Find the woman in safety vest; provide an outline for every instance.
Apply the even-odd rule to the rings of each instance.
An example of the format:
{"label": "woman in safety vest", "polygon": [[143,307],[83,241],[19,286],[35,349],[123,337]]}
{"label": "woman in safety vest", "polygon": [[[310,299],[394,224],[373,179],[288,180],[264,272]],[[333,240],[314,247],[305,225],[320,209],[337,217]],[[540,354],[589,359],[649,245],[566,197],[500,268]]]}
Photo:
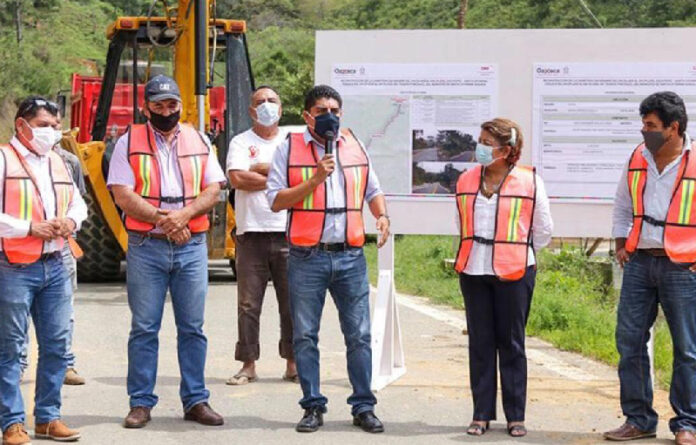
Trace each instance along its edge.
{"label": "woman in safety vest", "polygon": [[460,284],[465,303],[469,338],[470,381],[474,403],[473,420],[466,432],[471,435],[483,435],[488,428],[490,420],[496,420],[496,398],[497,386],[496,363],[499,357],[504,412],[508,423],[507,430],[512,437],[526,436],[527,431],[524,425],[527,381],[527,367],[525,351],[525,329],[535,282],[535,250],[545,246],[550,241],[553,226],[547,197],[542,180],[531,167],[517,165],[523,144],[523,139],[519,125],[507,119],[497,118],[482,124],[476,151],[477,166],[462,173],[457,181],[456,198],[461,239],[455,267],[460,276]]}

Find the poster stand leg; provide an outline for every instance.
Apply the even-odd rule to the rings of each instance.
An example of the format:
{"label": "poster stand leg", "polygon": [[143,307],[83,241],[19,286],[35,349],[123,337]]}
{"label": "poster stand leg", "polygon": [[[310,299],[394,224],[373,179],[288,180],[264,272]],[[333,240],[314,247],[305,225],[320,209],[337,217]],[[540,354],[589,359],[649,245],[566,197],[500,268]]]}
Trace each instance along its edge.
{"label": "poster stand leg", "polygon": [[374,307],[372,321],[372,380],[371,387],[373,391],[379,391],[405,374],[406,370],[398,310],[396,303],[396,295],[394,283],[394,238],[391,234],[386,244],[378,252],[378,264],[379,270],[377,296]]}

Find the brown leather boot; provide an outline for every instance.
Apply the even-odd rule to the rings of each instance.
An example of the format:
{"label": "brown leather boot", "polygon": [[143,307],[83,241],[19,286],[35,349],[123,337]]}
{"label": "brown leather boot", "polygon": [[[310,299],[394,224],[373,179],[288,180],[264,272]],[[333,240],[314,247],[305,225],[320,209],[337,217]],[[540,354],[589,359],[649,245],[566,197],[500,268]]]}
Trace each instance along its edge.
{"label": "brown leather boot", "polygon": [[63,442],[79,440],[81,436],[79,431],[70,429],[60,420],[60,419],[56,419],[48,423],[36,424],[35,429],[35,438],[50,439]]}
{"label": "brown leather boot", "polygon": [[192,407],[189,411],[185,413],[184,419],[186,420],[195,421],[201,424],[211,426],[217,426],[225,424],[222,416],[221,416],[212,409],[207,402],[202,402]]}
{"label": "brown leather boot", "polygon": [[633,425],[626,422],[621,427],[604,433],[603,437],[608,440],[613,441],[626,441],[647,438],[655,438],[657,434],[653,431],[642,431]]}
{"label": "brown leather boot", "polygon": [[152,419],[150,414],[151,408],[142,406],[136,406],[131,408],[129,412],[124,421],[124,428],[142,428]]}
{"label": "brown leather boot", "polygon": [[22,423],[16,423],[11,425],[3,432],[3,436],[2,445],[30,445],[31,441],[29,436]]}
{"label": "brown leather boot", "polygon": [[85,385],[85,378],[79,375],[74,368],[68,368],[65,375],[64,382],[65,385]]}

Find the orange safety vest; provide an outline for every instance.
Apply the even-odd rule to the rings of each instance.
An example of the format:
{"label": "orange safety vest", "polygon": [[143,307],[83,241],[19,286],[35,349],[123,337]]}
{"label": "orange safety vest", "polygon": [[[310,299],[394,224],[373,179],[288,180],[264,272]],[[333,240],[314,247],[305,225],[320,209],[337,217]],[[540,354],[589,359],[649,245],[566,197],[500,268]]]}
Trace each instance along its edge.
{"label": "orange safety vest", "polygon": [[526,272],[528,261],[528,250],[532,243],[532,223],[535,204],[536,188],[536,176],[534,167],[516,166],[510,171],[500,187],[496,211],[495,235],[493,240],[485,240],[474,235],[474,217],[475,203],[483,176],[483,168],[479,165],[461,174],[456,185],[456,196],[460,219],[460,232],[461,240],[454,269],[460,274],[464,271],[468,262],[473,242],[477,242],[493,245],[492,261],[494,274],[501,280],[512,281],[521,279]]}
{"label": "orange safety vest", "polygon": [[641,152],[645,144],[638,145],[630,158],[627,179],[632,202],[633,225],[625,246],[627,252],[631,253],[636,252],[644,220],[650,224],[664,227],[663,236],[664,249],[671,261],[677,263],[696,264],[696,205],[694,205],[694,192],[696,184],[696,142],[693,142],[691,150],[686,150],[682,157],[676,181],[673,187],[671,198],[667,214],[666,221],[658,221],[644,214],[644,195],[647,179],[647,161]]}
{"label": "orange safety vest", "polygon": [[[348,245],[354,247],[363,247],[365,240],[365,234],[362,216],[363,204],[366,192],[369,169],[368,157],[363,148],[351,131],[342,129],[343,138],[339,138],[336,150],[339,166],[342,170],[345,180],[345,208],[327,210],[326,184],[322,183],[308,195],[289,210],[287,236],[291,245],[305,247],[313,247],[320,243],[327,212],[346,213],[346,230],[345,239]],[[319,158],[313,141],[305,145],[304,133],[289,133],[288,180],[289,187],[293,187],[310,179],[316,171]]]}
{"label": "orange safety vest", "polygon": [[[3,212],[8,215],[23,220],[37,223],[46,220],[46,215],[36,179],[24,157],[11,145],[0,145],[0,152],[4,158],[5,166]],[[72,179],[63,159],[55,151],[51,151],[47,154],[49,161],[49,167],[55,200],[57,218],[65,218],[74,194],[74,187]],[[36,262],[44,252],[44,241],[38,237],[28,236],[20,238],[2,238],[2,248],[10,263],[29,264]],[[63,241],[58,239],[59,244]]]}
{"label": "orange safety vest", "polygon": [[[150,125],[131,125],[128,136],[128,158],[135,177],[135,184],[134,191],[155,207],[160,208],[163,198],[161,194],[161,170],[156,156],[157,148],[154,132]],[[202,190],[209,153],[209,148],[202,138],[199,132],[189,125],[181,123],[178,136],[176,153],[183,186],[183,196],[166,198],[173,198],[178,202],[183,202],[185,207],[198,197]],[[143,222],[126,215],[125,223],[126,229],[140,232],[148,232],[154,228],[154,224]],[[188,226],[192,233],[206,232],[209,227],[208,215],[204,214],[190,220]]]}

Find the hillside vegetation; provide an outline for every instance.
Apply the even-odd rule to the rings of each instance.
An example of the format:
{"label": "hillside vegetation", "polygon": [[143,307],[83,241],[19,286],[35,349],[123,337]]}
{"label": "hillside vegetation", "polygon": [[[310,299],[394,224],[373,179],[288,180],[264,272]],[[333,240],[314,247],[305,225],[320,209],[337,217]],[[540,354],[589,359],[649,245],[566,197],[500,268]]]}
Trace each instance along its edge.
{"label": "hillside vegetation", "polygon": [[[687,26],[696,24],[696,3],[692,0],[585,0],[594,17],[583,6],[580,0],[405,0],[217,0],[217,17],[247,20],[249,28],[248,38],[253,69],[257,83],[271,84],[278,88],[287,106],[284,123],[300,123],[299,107],[303,93],[313,83],[314,31],[318,29],[422,29],[455,28],[462,3],[467,3],[465,26],[469,28],[539,28],[588,27],[646,27]],[[108,43],[105,38],[106,26],[119,15],[146,15],[151,0],[0,0],[0,54],[3,64],[0,74],[0,136],[6,137],[11,130],[11,119],[17,99],[30,94],[56,95],[60,91],[69,90],[71,72],[98,73],[103,66]]]}

